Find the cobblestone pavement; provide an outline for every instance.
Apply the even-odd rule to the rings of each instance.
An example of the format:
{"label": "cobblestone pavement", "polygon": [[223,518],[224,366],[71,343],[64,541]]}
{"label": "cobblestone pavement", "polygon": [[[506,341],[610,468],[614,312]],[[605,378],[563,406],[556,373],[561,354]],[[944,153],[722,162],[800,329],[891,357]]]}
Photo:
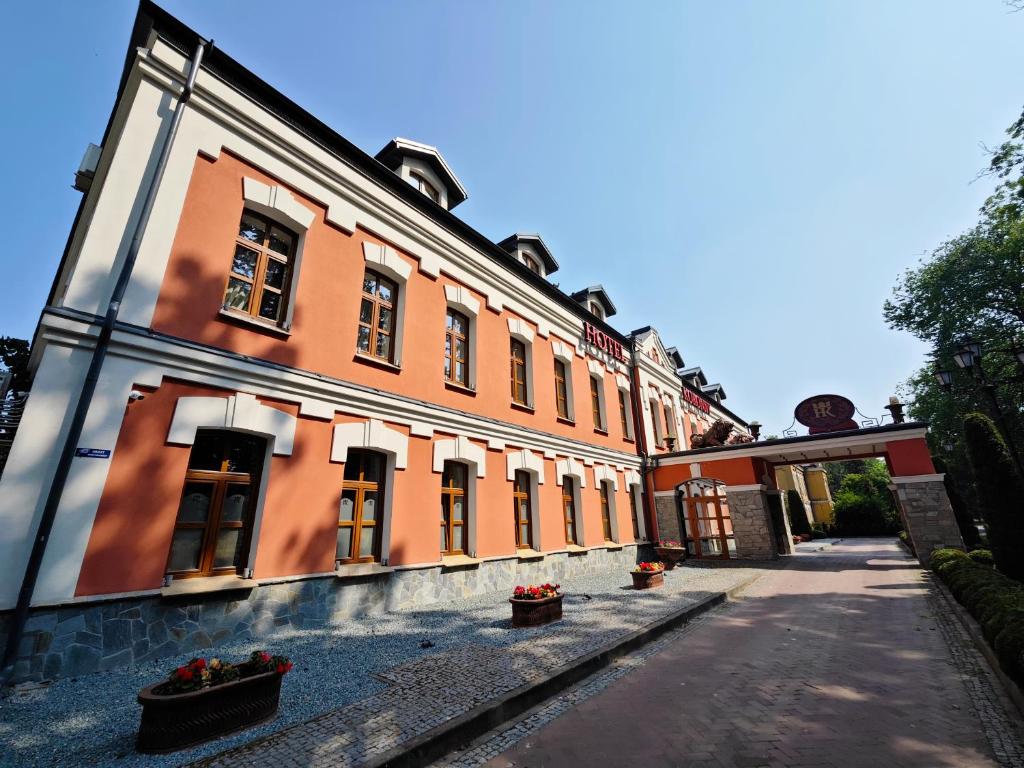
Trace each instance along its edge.
{"label": "cobblestone pavement", "polygon": [[[567,585],[563,621],[546,627],[510,630],[510,610],[503,596],[495,596],[489,625],[491,633],[468,633],[468,642],[385,670],[376,676],[387,687],[357,702],[206,759],[192,765],[221,768],[240,766],[357,766],[489,700],[533,680],[624,635],[716,593],[726,591],[766,571],[764,567],[741,566],[717,568],[684,567],[666,575],[665,587],[641,593],[630,589],[628,573],[609,573],[588,582],[598,588],[584,593]],[[484,637],[494,642],[479,642]]]}
{"label": "cobblestone pavement", "polygon": [[893,543],[877,540],[846,540],[829,551],[795,555],[784,569],[769,573],[745,592],[744,599],[663,638],[494,735],[437,764],[451,767],[538,768],[587,764],[749,768],[785,766],[844,768],[1024,766],[1019,718],[1007,716],[990,670],[923,571]]}

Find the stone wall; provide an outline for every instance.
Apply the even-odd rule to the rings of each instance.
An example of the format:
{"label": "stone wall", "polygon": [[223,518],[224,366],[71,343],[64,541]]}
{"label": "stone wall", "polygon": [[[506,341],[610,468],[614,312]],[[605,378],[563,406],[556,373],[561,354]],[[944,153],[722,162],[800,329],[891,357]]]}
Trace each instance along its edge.
{"label": "stone wall", "polygon": [[770,560],[778,558],[778,548],[768,509],[764,490],[733,490],[726,487],[726,493],[733,527],[736,549],[735,558],[742,559]]}
{"label": "stone wall", "polygon": [[675,495],[655,495],[655,505],[659,536],[659,540],[673,540],[683,542],[684,535],[680,528],[680,516]]}
{"label": "stone wall", "polygon": [[[637,545],[626,545],[619,549],[595,549],[573,554],[552,553],[539,560],[520,560],[516,557],[457,567],[434,566],[352,578],[322,577],[261,585],[245,591],[165,598],[158,595],[34,609],[30,615],[15,664],[13,682],[75,676],[210,648],[229,641],[266,637],[287,629],[333,624],[362,615],[431,604],[475,595],[510,592],[514,585],[548,581],[566,583],[574,576],[610,569],[629,570],[637,561]],[[10,620],[10,611],[0,616],[0,643],[5,642]]]}
{"label": "stone wall", "polygon": [[925,566],[933,549],[948,547],[965,548],[942,479],[910,482],[894,483],[895,495],[908,533],[913,543],[915,552],[920,562]]}

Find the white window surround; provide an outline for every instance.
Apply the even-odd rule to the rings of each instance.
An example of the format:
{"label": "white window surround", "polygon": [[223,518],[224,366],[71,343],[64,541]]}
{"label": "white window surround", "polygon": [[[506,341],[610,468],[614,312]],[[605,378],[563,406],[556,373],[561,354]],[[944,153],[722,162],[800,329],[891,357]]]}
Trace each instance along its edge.
{"label": "white window surround", "polygon": [[476,349],[477,343],[477,320],[480,309],[480,302],[473,297],[471,291],[464,286],[444,285],[444,291],[447,307],[455,310],[466,316],[469,322],[467,351],[468,361],[467,381],[469,388],[475,390],[477,383]]}
{"label": "white window surround", "polygon": [[593,358],[588,358],[587,361],[588,371],[594,376],[603,377],[605,372],[605,368],[600,362]]}
{"label": "white window surround", "polygon": [[347,453],[350,448],[365,448],[379,451],[394,458],[394,468],[403,470],[407,467],[408,453],[408,437],[404,434],[388,427],[379,419],[370,419],[366,421],[340,424],[334,425],[330,461],[344,463],[347,459]]}
{"label": "white window surround", "polygon": [[565,372],[566,404],[568,420],[575,421],[575,417],[573,377],[573,360],[575,349],[555,339],[551,343],[553,356],[564,364]]}
{"label": "white window surround", "polygon": [[411,265],[401,258],[392,247],[368,241],[362,243],[365,264],[371,269],[394,281],[398,288],[397,301],[394,305],[394,327],[392,335],[393,345],[393,364],[401,367],[404,332],[404,312],[408,280],[412,271]]}
{"label": "white window surround", "polygon": [[272,438],[273,454],[289,456],[292,452],[297,418],[286,412],[260,403],[253,394],[237,393],[236,395],[223,397],[178,397],[167,438],[168,443],[180,445],[193,445],[197,429],[202,428],[235,430],[248,432]]}
{"label": "white window surround", "polygon": [[608,466],[603,464],[594,464],[593,472],[596,485],[604,481],[611,483],[613,490],[618,492],[619,484],[617,474],[614,468]]}
{"label": "white window surround", "polygon": [[556,484],[561,487],[564,476],[568,475],[577,478],[580,488],[586,488],[585,466],[577,459],[571,457],[564,459],[556,460]]}
{"label": "white window surround", "polygon": [[399,176],[418,189],[418,185],[412,175],[414,173],[425,179],[438,193],[439,197],[438,204],[448,210],[448,189],[428,163],[414,157],[405,156],[398,170]]}
{"label": "white window surround", "polygon": [[445,460],[456,460],[469,465],[477,478],[484,478],[486,471],[486,449],[473,443],[466,436],[460,436],[450,439],[438,440],[433,443],[433,453],[432,468],[434,473],[442,473]]}
{"label": "white window surround", "polygon": [[526,385],[526,405],[531,408],[535,407],[533,365],[533,345],[534,333],[527,323],[518,318],[508,318],[508,325],[510,336],[524,343],[525,353]]}
{"label": "white window surround", "polygon": [[615,373],[615,381],[617,390],[623,393],[623,401],[627,407],[627,411],[624,418],[625,426],[625,437],[631,439],[635,439],[633,420],[633,415],[631,409],[631,398],[629,382],[628,378],[624,374]]}
{"label": "white window surround", "polygon": [[[591,372],[590,379],[597,382],[598,405],[600,416],[600,424],[595,424],[594,428],[604,432],[609,432],[609,427],[603,376]],[[588,396],[591,394],[588,388]]]}
{"label": "white window surround", "polygon": [[636,516],[639,541],[646,541],[648,538],[644,517],[642,499],[643,490],[637,474],[637,482],[631,482],[627,473],[627,491],[631,508],[631,513]]}
{"label": "white window surround", "polygon": [[520,451],[511,453],[506,456],[507,472],[507,480],[514,483],[516,471],[525,471],[530,479],[529,493],[530,497],[530,514],[532,534],[532,549],[542,552],[542,534],[540,520],[540,506],[539,485],[544,483],[544,462],[543,457],[528,450],[524,449]]}
{"label": "white window surround", "polygon": [[617,515],[616,497],[617,481],[604,479],[599,481],[596,487],[600,490],[603,485],[607,497],[608,503],[609,517],[611,536],[611,541],[617,543],[620,541],[619,529]]}
{"label": "white window surround", "polygon": [[286,330],[291,330],[294,314],[295,302],[304,248],[306,233],[316,217],[315,212],[299,203],[286,188],[278,186],[270,186],[249,177],[243,177],[243,198],[245,207],[263,215],[294,231],[298,237],[291,266],[291,276],[284,317],[280,322],[280,327]]}
{"label": "white window surround", "polygon": [[[574,472],[559,472],[557,481],[559,486],[564,486],[564,480],[566,475],[572,478],[571,482],[573,494],[574,515],[577,546],[583,547],[586,540],[581,489],[585,487],[585,481],[581,466],[578,474]],[[563,530],[564,528],[564,508],[563,511]],[[568,459],[567,462],[573,462],[573,459]]]}

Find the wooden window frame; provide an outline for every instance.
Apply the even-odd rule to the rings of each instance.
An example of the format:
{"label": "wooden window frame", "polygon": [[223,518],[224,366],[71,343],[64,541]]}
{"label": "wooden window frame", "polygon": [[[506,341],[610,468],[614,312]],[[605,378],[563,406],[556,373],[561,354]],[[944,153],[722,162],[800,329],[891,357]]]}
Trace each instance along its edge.
{"label": "wooden window frame", "polygon": [[562,478],[562,494],[563,526],[567,545],[580,546],[579,540],[575,494],[575,481],[571,476],[567,475]]}
{"label": "wooden window frame", "polygon": [[[516,470],[513,482],[513,497],[515,528],[515,540],[517,549],[533,549],[534,534],[532,516],[533,509],[531,495],[532,479],[530,474],[524,470]],[[528,541],[523,542],[521,532],[523,525],[527,526]],[[522,511],[522,505],[524,501],[526,506],[526,516],[523,520]]]}
{"label": "wooden window frame", "polygon": [[[711,489],[711,493],[706,495],[692,496],[688,485],[684,494],[684,502],[686,518],[684,529],[684,544],[689,552],[691,543],[694,547],[691,555],[697,559],[716,559],[725,560],[735,558],[735,537],[726,529],[732,527],[731,516],[728,505],[727,495],[718,491],[722,486],[716,483]],[[713,521],[718,532],[708,535],[702,535],[701,526],[702,521],[709,523]],[[704,540],[718,542],[721,551],[704,553]],[[699,507],[702,503],[704,506],[703,515]],[[734,542],[730,549],[730,538]],[[687,526],[691,531],[686,532]]]}
{"label": "wooden window frame", "polygon": [[[448,370],[445,374],[445,380],[450,383],[465,387],[469,387],[470,347],[471,324],[468,316],[450,307],[446,309],[444,360],[449,364]],[[448,322],[449,317],[462,319],[466,330],[464,334],[458,334]],[[457,340],[462,340],[465,351],[465,358],[461,359],[456,356]],[[459,361],[463,366],[463,378],[459,379],[456,372]]]}
{"label": "wooden window frame", "polygon": [[599,489],[602,524],[602,529],[605,543],[614,543],[613,535],[611,502],[609,496],[611,484],[608,480],[603,480],[599,482]]}
{"label": "wooden window frame", "polygon": [[[258,322],[280,327],[287,323],[299,236],[296,232],[278,223],[271,218],[247,208],[241,214],[234,242],[235,248],[243,247],[257,254],[252,278],[234,271],[233,266],[229,268],[222,299],[222,311],[253,319]],[[229,306],[227,301],[232,279],[250,285],[247,308]],[[264,239],[258,243],[242,236],[240,232],[243,221],[247,216],[258,221],[264,226]],[[267,318],[259,313],[265,291],[279,296],[279,311],[276,319]],[[284,264],[284,277],[280,289],[266,284],[267,265],[272,261]],[[270,247],[272,228],[276,228],[291,237],[291,248],[289,253],[283,253]]]}
{"label": "wooden window frame", "polygon": [[[355,490],[356,498],[353,508],[353,520],[343,521],[338,516],[338,528],[352,528],[350,540],[350,553],[355,556],[338,559],[336,551],[336,564],[341,565],[372,562],[379,562],[383,535],[384,487],[386,483],[387,459],[384,455],[368,450],[358,452],[380,462],[380,481],[365,480],[365,460],[361,463],[359,477],[354,480],[342,480],[342,490]],[[376,492],[376,509],[373,521],[367,524],[362,518],[366,492]],[[360,556],[361,542],[364,528],[373,528],[375,535],[371,555]],[[349,449],[348,462],[352,459],[353,454],[357,453],[357,449]]]}
{"label": "wooden window frame", "polygon": [[417,190],[439,205],[441,204],[441,198],[440,191],[423,175],[419,172],[411,169],[409,173],[410,178],[416,181],[416,185]]}
{"label": "wooden window frame", "polygon": [[[527,344],[520,339],[513,337],[510,340],[510,380],[512,401],[520,405],[529,406],[529,390],[527,372]],[[517,395],[521,385],[522,391],[522,399]],[[521,352],[521,356],[517,356],[517,352]]]}
{"label": "wooden window frame", "polygon": [[[187,469],[179,499],[179,509],[189,483],[202,483],[214,486],[206,521],[202,522],[181,522],[176,518],[172,536],[172,547],[174,535],[180,530],[203,530],[198,568],[193,570],[171,570],[170,565],[171,552],[169,548],[165,573],[177,579],[196,578],[236,574],[245,566],[244,554],[250,548],[253,524],[255,517],[256,501],[259,491],[259,480],[262,473],[262,458],[251,473],[228,471],[229,458],[222,458],[220,470],[209,470]],[[239,551],[243,553],[238,564],[230,566],[214,567],[218,534],[225,529],[241,529]],[[222,521],[224,499],[229,485],[245,485],[247,489],[247,508],[241,521]],[[231,435],[229,430],[208,430]]]}
{"label": "wooden window frame", "polygon": [[664,447],[664,437],[660,426],[659,409],[658,405],[660,401],[653,397],[649,399],[649,406],[651,413],[655,444],[658,447]]}
{"label": "wooden window frame", "polygon": [[617,388],[617,395],[620,412],[620,422],[624,438],[631,438],[627,413],[626,395],[624,390],[620,388]]}
{"label": "wooden window frame", "polygon": [[607,431],[602,414],[601,404],[602,398],[602,384],[598,377],[590,375],[590,391],[592,407],[592,414],[594,422],[594,428],[599,431]]}
{"label": "wooden window frame", "polygon": [[628,490],[630,506],[633,535],[634,541],[640,541],[639,511],[640,509],[639,486],[635,485],[631,485]]}
{"label": "wooden window frame", "polygon": [[555,389],[556,411],[559,418],[570,420],[572,417],[569,410],[568,387],[568,377],[567,364],[557,356],[554,360],[554,375]]}
{"label": "wooden window frame", "polygon": [[[397,281],[375,270],[366,268],[363,273],[359,310],[356,350],[358,354],[393,364],[395,354],[398,304],[400,287]],[[391,301],[385,301],[379,294],[379,289],[372,294],[367,293],[365,289],[367,276],[373,276],[378,286],[383,282],[391,286]],[[378,336],[388,337],[388,354],[384,356],[377,354]],[[382,309],[391,312],[390,330],[382,331],[380,319]],[[368,330],[368,347],[365,351],[359,347],[359,332],[363,327]],[[364,302],[372,304],[371,316],[368,322],[362,319],[362,307]]]}
{"label": "wooden window frame", "polygon": [[[442,511],[440,524],[445,540],[445,545],[441,550],[441,556],[454,556],[467,554],[469,529],[468,523],[469,509],[469,466],[461,462],[450,460],[445,460],[442,475],[441,499]],[[456,487],[454,475],[448,471],[449,465],[458,467],[461,471],[464,487]],[[463,549],[456,549],[452,548],[455,528],[461,528]],[[463,499],[462,520],[455,520],[454,511],[455,499]],[[449,483],[446,487],[443,479],[445,474],[449,474]]]}
{"label": "wooden window frame", "polygon": [[538,275],[542,275],[542,272],[540,264],[537,260],[527,255],[523,255],[524,262],[528,269]]}

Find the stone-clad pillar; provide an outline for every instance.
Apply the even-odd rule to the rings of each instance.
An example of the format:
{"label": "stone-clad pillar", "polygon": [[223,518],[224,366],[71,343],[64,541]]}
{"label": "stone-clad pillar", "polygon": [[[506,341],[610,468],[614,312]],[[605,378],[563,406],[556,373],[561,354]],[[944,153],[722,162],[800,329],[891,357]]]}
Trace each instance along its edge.
{"label": "stone-clad pillar", "polygon": [[930,475],[892,477],[892,488],[919,561],[926,566],[932,550],[947,547],[964,548],[963,541],[945,489],[943,473]]}
{"label": "stone-clad pillar", "polygon": [[733,527],[736,550],[735,557],[739,559],[769,560],[779,558],[778,546],[767,502],[766,486],[762,484],[754,485],[729,486],[725,489]]}
{"label": "stone-clad pillar", "polygon": [[683,536],[680,527],[680,520],[675,491],[670,492],[655,492],[655,506],[659,536],[661,540],[668,540],[683,541]]}

